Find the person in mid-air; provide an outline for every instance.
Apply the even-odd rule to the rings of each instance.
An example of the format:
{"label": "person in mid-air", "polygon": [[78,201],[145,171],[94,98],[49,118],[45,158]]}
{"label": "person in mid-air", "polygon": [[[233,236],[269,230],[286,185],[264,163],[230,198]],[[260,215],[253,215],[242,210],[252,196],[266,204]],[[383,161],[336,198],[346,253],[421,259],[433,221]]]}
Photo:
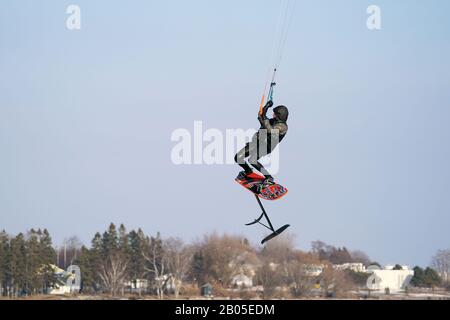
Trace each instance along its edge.
{"label": "person in mid-air", "polygon": [[275,148],[284,138],[288,130],[287,120],[289,115],[288,107],[281,105],[273,109],[273,117],[269,120],[266,115],[268,110],[273,106],[273,102],[270,99],[259,114],[258,119],[261,125],[260,129],[256,132],[251,141],[246,144],[244,148],[239,151],[235,156],[234,160],[238,164],[245,170],[240,172],[237,179],[244,180],[253,172],[246,160],[247,157],[251,165],[265,176],[265,183],[273,183],[274,179],[262,164],[257,160],[271,153]]}

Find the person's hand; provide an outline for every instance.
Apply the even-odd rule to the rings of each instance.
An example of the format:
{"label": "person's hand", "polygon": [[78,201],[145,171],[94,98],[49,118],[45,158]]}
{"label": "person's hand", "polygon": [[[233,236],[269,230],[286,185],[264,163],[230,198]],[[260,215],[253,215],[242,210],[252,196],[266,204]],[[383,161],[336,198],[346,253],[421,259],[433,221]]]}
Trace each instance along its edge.
{"label": "person's hand", "polygon": [[273,105],[273,101],[271,100],[269,100],[264,107],[266,109],[268,109],[272,107]]}

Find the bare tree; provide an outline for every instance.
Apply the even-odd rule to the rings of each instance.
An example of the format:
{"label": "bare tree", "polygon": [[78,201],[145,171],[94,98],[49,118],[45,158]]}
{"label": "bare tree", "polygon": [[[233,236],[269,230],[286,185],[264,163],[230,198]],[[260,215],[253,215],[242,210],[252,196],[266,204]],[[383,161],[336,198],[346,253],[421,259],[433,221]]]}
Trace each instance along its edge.
{"label": "bare tree", "polygon": [[298,261],[293,260],[287,263],[286,267],[287,275],[287,283],[290,288],[293,295],[297,297],[304,296],[308,296],[311,292],[313,288],[315,282],[315,278],[309,274],[308,266]]}
{"label": "bare tree", "polygon": [[223,286],[229,286],[233,276],[241,270],[242,266],[241,258],[245,258],[245,253],[254,251],[252,249],[244,237],[225,235],[218,235],[214,233],[206,236],[202,242],[195,245],[196,251],[194,255],[194,265],[195,277],[201,277],[201,281],[213,281],[218,283]]}
{"label": "bare tree", "polygon": [[165,273],[166,272],[167,256],[165,251],[163,247],[163,242],[159,235],[156,238],[152,237],[148,241],[148,248],[147,252],[143,252],[143,256],[147,263],[148,264],[144,267],[146,271],[152,275],[154,286],[155,286],[157,295],[159,299],[164,299],[164,288],[166,284],[170,277],[170,275]]}
{"label": "bare tree", "polygon": [[265,263],[258,270],[256,274],[256,279],[258,284],[262,285],[263,289],[263,298],[266,299],[271,298],[276,294],[277,290],[283,286],[283,276],[280,270],[279,266],[273,263]]}
{"label": "bare tree", "polygon": [[64,239],[63,243],[61,247],[55,248],[57,255],[57,259],[56,264],[64,269],[66,269],[69,265],[73,264],[80,255],[81,251],[82,243],[77,236],[72,236],[72,237]]}
{"label": "bare tree", "polygon": [[104,286],[110,293],[113,296],[117,295],[118,292],[123,289],[125,281],[127,274],[127,266],[128,264],[126,258],[119,252],[109,254],[107,257],[101,264],[100,269],[99,276]]}
{"label": "bare tree", "polygon": [[260,260],[257,255],[256,252],[250,251],[245,250],[237,255],[229,264],[233,275],[243,274],[250,278],[254,276],[257,268],[261,265]]}
{"label": "bare tree", "polygon": [[185,246],[182,240],[177,238],[170,238],[165,241],[164,247],[166,254],[167,268],[171,275],[170,280],[174,290],[175,298],[178,298],[180,290],[185,279],[189,271],[190,266],[193,254],[193,248],[191,247]]}
{"label": "bare tree", "polygon": [[275,294],[277,288],[282,289],[289,288],[292,294],[296,296],[308,295],[314,285],[315,279],[311,274],[311,266],[319,264],[318,258],[313,254],[305,253],[295,249],[294,242],[294,236],[291,234],[285,234],[270,241],[263,249],[261,253],[264,264],[262,268],[258,271],[258,281],[264,286],[264,296],[269,297]]}
{"label": "bare tree", "polygon": [[289,233],[285,233],[280,236],[276,237],[265,245],[261,252],[262,256],[267,260],[267,259],[274,263],[284,263],[291,259],[295,252],[294,235]]}
{"label": "bare tree", "polygon": [[316,280],[316,268],[321,265],[320,260],[314,254],[297,251],[295,254],[293,259],[286,263],[286,278],[287,284],[290,288],[293,295],[298,297],[303,296],[308,296],[311,292],[314,287]]}
{"label": "bare tree", "polygon": [[335,270],[331,265],[327,265],[324,269],[320,276],[320,282],[324,298],[330,296],[335,297],[344,297],[349,295],[350,291],[354,289],[354,285],[351,279],[347,275],[344,271]]}
{"label": "bare tree", "polygon": [[432,267],[437,271],[444,282],[449,283],[450,279],[450,249],[445,249],[447,250],[440,250],[433,256],[432,261]]}

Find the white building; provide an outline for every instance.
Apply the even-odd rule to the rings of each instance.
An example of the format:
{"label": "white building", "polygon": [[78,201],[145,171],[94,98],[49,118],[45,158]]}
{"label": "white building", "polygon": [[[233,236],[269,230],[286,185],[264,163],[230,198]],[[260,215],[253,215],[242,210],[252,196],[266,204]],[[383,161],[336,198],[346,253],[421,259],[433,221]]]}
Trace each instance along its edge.
{"label": "white building", "polygon": [[324,267],[324,265],[317,265],[312,264],[308,265],[303,265],[305,272],[306,276],[315,277],[319,276],[323,271]]}
{"label": "white building", "polygon": [[248,288],[253,287],[253,282],[252,278],[245,275],[246,274],[241,273],[241,274],[236,275],[232,278],[231,283],[233,286],[242,287]]}
{"label": "white building", "polygon": [[444,271],[445,272],[439,272],[439,276],[441,277],[444,282],[449,282],[450,280],[450,274]]}
{"label": "white building", "polygon": [[63,284],[55,284],[54,288],[51,288],[50,292],[49,290],[49,294],[56,295],[61,295],[70,294],[73,292],[71,286],[70,286]]}
{"label": "white building", "polygon": [[341,270],[339,271],[346,270],[351,270],[355,272],[366,272],[366,270],[365,266],[361,263],[346,263],[338,265],[333,265],[333,268],[336,270]]}
{"label": "white building", "polygon": [[146,279],[137,279],[133,281],[128,281],[124,283],[125,287],[125,288],[130,289],[134,292],[139,292],[147,289],[149,285],[148,284],[148,280]]}
{"label": "white building", "polygon": [[66,271],[60,268],[55,265],[49,265],[53,270],[56,281],[53,288],[50,289],[49,294],[59,295],[77,293],[80,291],[80,283],[81,279],[79,267],[74,265],[69,266]]}
{"label": "white building", "polygon": [[411,280],[414,275],[414,270],[399,270],[385,269],[383,270],[375,270],[369,271],[372,273],[367,282],[367,288],[371,290],[384,291],[388,289],[390,293],[394,293],[399,291],[404,290],[410,285]]}

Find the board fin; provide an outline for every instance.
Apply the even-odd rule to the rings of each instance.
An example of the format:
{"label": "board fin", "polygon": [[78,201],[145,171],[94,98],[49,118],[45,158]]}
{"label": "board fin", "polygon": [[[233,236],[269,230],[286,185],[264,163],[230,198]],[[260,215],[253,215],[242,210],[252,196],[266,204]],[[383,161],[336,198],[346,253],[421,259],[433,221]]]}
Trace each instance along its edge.
{"label": "board fin", "polygon": [[279,235],[284,231],[291,225],[287,224],[283,226],[275,231],[271,234],[264,238],[261,242],[261,244],[263,244],[268,241]]}
{"label": "board fin", "polygon": [[260,222],[260,221],[264,215],[264,211],[260,216],[260,217],[254,220],[253,222],[246,224],[246,226],[249,226]]}

